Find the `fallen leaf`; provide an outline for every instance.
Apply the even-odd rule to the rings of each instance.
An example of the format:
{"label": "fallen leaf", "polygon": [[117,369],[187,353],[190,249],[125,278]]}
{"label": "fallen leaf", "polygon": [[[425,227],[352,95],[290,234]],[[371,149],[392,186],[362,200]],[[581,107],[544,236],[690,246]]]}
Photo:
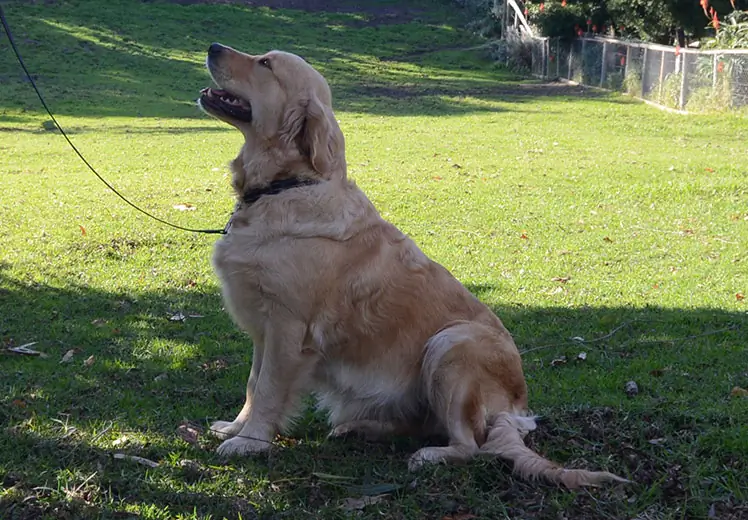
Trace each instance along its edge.
{"label": "fallen leaf", "polygon": [[523,231],[520,237],[522,239],[529,239],[529,238],[526,231]]}
{"label": "fallen leaf", "polygon": [[183,203],[185,204],[178,204],[173,206],[173,208],[178,210],[181,211],[193,211],[197,209],[194,205],[187,203]]}
{"label": "fallen leaf", "polygon": [[440,176],[433,176],[432,178],[435,180],[442,180],[442,177]]}
{"label": "fallen leaf", "polygon": [[564,364],[568,363],[567,362],[567,360],[565,356],[561,356],[561,357],[555,359],[551,361],[551,366],[556,366]]}
{"label": "fallen leaf", "polygon": [[376,496],[366,496],[359,498],[348,498],[344,499],[341,507],[347,511],[362,510],[367,506],[375,504],[382,501],[387,495],[380,495]]}
{"label": "fallen leaf", "polygon": [[88,367],[92,365],[94,363],[95,359],[94,355],[90,355],[86,360],[84,360],[83,364]]}
{"label": "fallen leaf", "polygon": [[12,405],[18,408],[25,408],[27,407],[27,403],[23,400],[19,399],[15,399],[12,401]]}
{"label": "fallen leaf", "polygon": [[177,434],[181,439],[190,444],[198,444],[199,434],[200,433],[196,427],[188,423],[183,423],[178,426],[177,430]]}
{"label": "fallen leaf", "polygon": [[128,460],[144,465],[154,468],[159,467],[159,463],[141,457],[123,454],[124,453],[116,453],[112,456],[116,459],[121,460]]}
{"label": "fallen leaf", "polygon": [[69,349],[63,356],[60,361],[60,364],[69,363],[78,350],[76,349]]}
{"label": "fallen leaf", "polygon": [[48,357],[45,353],[29,348],[38,342],[32,342],[16,347],[8,347],[7,350],[9,352],[24,355],[37,356],[44,357],[44,358]]}
{"label": "fallen leaf", "polygon": [[550,280],[553,281],[562,283],[566,283],[572,278],[569,276],[565,276],[567,277],[555,277]]}
{"label": "fallen leaf", "polygon": [[661,369],[655,369],[650,371],[650,375],[651,375],[655,377],[661,377],[664,373],[665,372]]}
{"label": "fallen leaf", "polygon": [[81,225],[79,225],[80,230],[83,236],[86,236],[87,233],[85,227]]}
{"label": "fallen leaf", "polygon": [[462,166],[459,164],[456,163],[452,165],[452,167],[458,169],[462,169]]}
{"label": "fallen leaf", "polygon": [[607,236],[602,239],[606,242],[612,243],[614,241],[609,237]]}
{"label": "fallen leaf", "polygon": [[91,324],[98,327],[104,326],[107,322],[106,320],[99,318],[92,321]]}
{"label": "fallen leaf", "polygon": [[737,386],[733,387],[730,393],[731,397],[748,397],[748,390],[745,389]]}
{"label": "fallen leaf", "polygon": [[683,229],[682,231],[681,229],[681,234],[685,236],[693,235],[695,232],[691,229]]}
{"label": "fallen leaf", "polygon": [[625,390],[626,394],[630,397],[632,397],[638,394],[639,392],[638,386],[636,382],[634,381],[628,381],[625,385]]}
{"label": "fallen leaf", "polygon": [[737,301],[741,301],[745,299],[745,297],[743,293],[741,292],[739,292],[735,294],[735,297]]}
{"label": "fallen leaf", "polygon": [[714,173],[715,170],[712,168],[707,167],[706,169],[705,167],[705,171],[709,173]]}
{"label": "fallen leaf", "polygon": [[587,356],[587,353],[585,352],[581,352],[577,355],[577,359],[582,361],[586,360]]}
{"label": "fallen leaf", "polygon": [[171,321],[185,321],[186,319],[185,315],[181,312],[177,312],[169,317],[170,322]]}

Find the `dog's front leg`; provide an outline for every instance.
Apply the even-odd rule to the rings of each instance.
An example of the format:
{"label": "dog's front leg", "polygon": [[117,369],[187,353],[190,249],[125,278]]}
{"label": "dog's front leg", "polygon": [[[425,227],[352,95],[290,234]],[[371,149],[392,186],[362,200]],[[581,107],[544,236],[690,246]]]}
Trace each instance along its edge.
{"label": "dog's front leg", "polygon": [[253,356],[251,369],[247,384],[245,402],[241,410],[238,414],[234,421],[216,421],[210,427],[210,432],[219,438],[224,440],[234,436],[240,431],[248,419],[254,397],[255,389],[262,364],[264,349],[264,341],[262,337],[258,336],[253,345]]}
{"label": "dog's front leg", "polygon": [[283,427],[303,393],[308,390],[318,356],[315,352],[302,349],[302,345],[306,331],[305,323],[275,320],[266,332],[261,364],[248,412],[246,421],[236,436],[223,442],[218,449],[218,453],[223,456],[240,455],[261,452],[269,450],[276,433]]}

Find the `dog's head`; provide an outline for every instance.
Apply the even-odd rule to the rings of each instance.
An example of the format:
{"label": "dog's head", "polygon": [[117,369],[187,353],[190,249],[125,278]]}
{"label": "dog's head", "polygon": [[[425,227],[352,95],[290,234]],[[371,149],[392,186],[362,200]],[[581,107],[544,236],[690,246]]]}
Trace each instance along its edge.
{"label": "dog's head", "polygon": [[250,187],[261,185],[283,177],[296,176],[329,179],[346,177],[346,167],[343,135],[333,114],[330,89],[324,77],[302,58],[287,52],[273,51],[260,55],[249,55],[214,42],[208,50],[207,67],[217,87],[202,89],[198,104],[207,113],[239,129],[245,137],[245,143],[239,155],[232,164],[235,190],[241,192]]}

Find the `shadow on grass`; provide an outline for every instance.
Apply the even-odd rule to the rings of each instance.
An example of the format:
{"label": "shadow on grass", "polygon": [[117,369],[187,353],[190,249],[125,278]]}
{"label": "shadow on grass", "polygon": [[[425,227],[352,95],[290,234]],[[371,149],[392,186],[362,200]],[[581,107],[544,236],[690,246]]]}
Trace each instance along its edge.
{"label": "shadow on grass", "polygon": [[[167,3],[143,3],[133,10],[127,2],[90,2],[85,6],[58,4],[43,7],[26,4],[8,6],[8,14],[23,54],[54,111],[62,115],[96,117],[204,117],[193,105],[200,89],[211,82],[203,64],[206,48],[214,39],[257,54],[276,47],[303,55],[326,75],[332,86],[337,110],[365,112],[384,115],[448,115],[487,111],[513,110],[515,105],[551,96],[609,97],[605,94],[576,87],[519,84],[521,78],[499,71],[477,51],[453,50],[476,45],[476,41],[450,24],[454,19],[438,23],[434,20],[419,21],[410,16],[394,18],[384,25],[356,26],[372,14],[337,12],[335,8],[315,12],[250,8],[236,4],[174,5]],[[0,50],[0,84],[4,91],[0,108],[40,113],[41,109],[28,83],[24,81],[8,47]],[[432,53],[424,42],[440,50]],[[500,108],[491,103],[508,102]]]}
{"label": "shadow on grass", "polygon": [[[447,515],[444,503],[432,501],[433,491],[447,481],[485,507],[506,507],[518,518],[544,518],[553,514],[562,494],[543,485],[516,481],[501,462],[474,462],[467,468],[439,468],[415,489],[407,487],[413,479],[404,470],[406,456],[418,446],[412,441],[391,445],[375,445],[356,440],[326,441],[324,419],[311,410],[303,414],[291,433],[294,439],[270,458],[246,459],[225,466],[213,454],[218,441],[204,435],[194,447],[177,438],[176,429],[186,418],[204,427],[215,418],[231,418],[241,405],[251,358],[250,341],[231,323],[215,290],[176,288],[112,292],[67,283],[63,286],[18,281],[3,273],[13,266],[0,265],[0,336],[6,345],[36,342],[33,346],[48,358],[0,353],[0,424],[0,476],[6,489],[6,507],[20,513],[8,518],[34,518],[33,514],[56,514],[58,518],[119,517],[125,505],[152,505],[178,513],[254,518],[257,511],[243,498],[260,492],[259,507],[272,516],[276,508],[312,512],[352,493],[339,483],[320,482],[318,474],[345,475],[349,482],[394,482],[405,500],[413,501],[424,514]],[[602,467],[636,480],[633,497],[646,491],[649,500],[669,506],[700,503],[688,493],[688,485],[702,486],[697,466],[706,462],[738,476],[745,468],[740,456],[745,445],[735,418],[742,408],[728,397],[730,385],[748,386],[748,373],[744,373],[746,314],[712,309],[518,307],[494,303],[494,309],[515,336],[521,349],[542,347],[524,356],[533,409],[550,416],[527,441],[545,455],[576,466]],[[622,517],[627,502],[610,490],[609,501],[583,494],[562,508],[577,518]],[[89,432],[113,428],[105,445],[121,435],[148,439],[105,450],[56,425],[64,423]],[[77,475],[97,474],[86,486],[70,491],[35,489],[57,478],[58,487],[71,470]],[[152,471],[133,462],[113,459],[115,450],[161,462],[161,468]],[[468,288],[485,302],[501,299],[501,287],[488,284]],[[636,400],[627,400],[621,389],[628,378],[636,378],[641,388]],[[102,245],[94,253],[117,258],[117,249]],[[562,354],[568,358],[567,366],[550,366]],[[580,350],[589,352],[586,362],[573,361]],[[72,362],[60,363],[64,353],[75,350]],[[650,441],[668,438],[667,450]],[[247,482],[236,484],[237,473],[245,476]],[[97,500],[85,499],[90,487]],[[200,486],[177,491],[199,481]],[[544,502],[548,492],[557,498]],[[173,320],[178,312],[187,319]]]}

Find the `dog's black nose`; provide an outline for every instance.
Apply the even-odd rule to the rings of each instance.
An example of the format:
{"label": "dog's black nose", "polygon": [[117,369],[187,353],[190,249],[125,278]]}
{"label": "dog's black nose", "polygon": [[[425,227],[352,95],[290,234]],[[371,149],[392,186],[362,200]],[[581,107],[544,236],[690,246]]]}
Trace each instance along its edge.
{"label": "dog's black nose", "polygon": [[208,51],[209,56],[214,57],[219,55],[225,48],[224,46],[218,43],[212,43],[209,48]]}

